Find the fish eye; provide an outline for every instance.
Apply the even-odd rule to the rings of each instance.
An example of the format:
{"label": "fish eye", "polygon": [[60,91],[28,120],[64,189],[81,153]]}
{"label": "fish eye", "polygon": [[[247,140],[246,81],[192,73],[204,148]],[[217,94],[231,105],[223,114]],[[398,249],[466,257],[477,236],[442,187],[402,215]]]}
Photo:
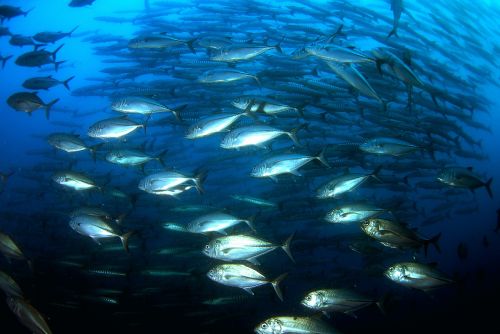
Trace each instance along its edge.
{"label": "fish eye", "polygon": [[211,247],[207,244],[205,247],[206,250],[209,250],[210,248]]}
{"label": "fish eye", "polygon": [[264,329],[266,329],[268,327],[267,324],[264,323],[264,325],[263,323],[261,327]]}

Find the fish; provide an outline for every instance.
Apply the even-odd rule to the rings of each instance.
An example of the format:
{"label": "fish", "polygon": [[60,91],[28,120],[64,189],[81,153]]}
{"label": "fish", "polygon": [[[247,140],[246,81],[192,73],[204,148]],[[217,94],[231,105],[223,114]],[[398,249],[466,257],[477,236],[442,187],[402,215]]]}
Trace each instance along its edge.
{"label": "fish", "polygon": [[119,138],[123,137],[140,128],[146,129],[146,125],[137,123],[129,119],[125,116],[121,117],[118,117],[101,120],[97,122],[90,126],[87,133],[89,137],[103,139],[115,138]]}
{"label": "fish", "polygon": [[187,133],[185,137],[188,139],[196,139],[206,137],[215,133],[223,132],[224,131],[244,115],[248,113],[244,112],[239,114],[223,113],[214,115],[203,118],[188,128]]}
{"label": "fish", "polygon": [[462,188],[466,188],[472,191],[478,188],[485,187],[487,191],[490,198],[493,198],[493,194],[491,189],[492,177],[484,182],[473,172],[472,167],[467,168],[459,167],[447,167],[440,171],[437,177],[437,180],[447,185],[454,187]]}
{"label": "fish", "polygon": [[9,20],[16,17],[21,16],[22,16],[26,17],[28,13],[32,11],[35,8],[29,9],[31,10],[24,11],[19,7],[12,6],[8,5],[0,5],[0,23],[2,23],[3,24],[5,20]]}
{"label": "fish", "polygon": [[162,172],[149,175],[140,180],[138,188],[146,192],[158,195],[174,195],[168,192],[177,187],[184,185],[188,182],[192,182],[193,186],[197,189],[199,193],[203,193],[203,183],[206,177],[206,172],[202,171],[196,174],[196,176],[192,177],[187,176],[177,172]]}
{"label": "fish", "polygon": [[315,56],[323,60],[328,61],[332,61],[340,63],[353,63],[374,62],[374,59],[358,51],[351,49],[342,47],[337,45],[329,44],[324,45],[320,44],[316,44],[314,45],[305,47],[305,51],[310,55]]}
{"label": "fish", "polygon": [[12,297],[23,298],[23,293],[21,289],[15,280],[9,275],[3,271],[0,270],[0,290],[4,290],[3,291],[7,297],[11,296]]}
{"label": "fish", "polygon": [[288,333],[293,334],[333,334],[340,333],[324,322],[318,319],[310,317],[286,316],[270,317],[255,327],[254,332],[258,334],[284,334]]}
{"label": "fish", "polygon": [[441,236],[441,232],[429,239],[423,238],[417,234],[415,230],[395,221],[378,218],[370,218],[363,221],[360,226],[363,231],[369,236],[380,242],[384,246],[395,248],[412,248],[416,249],[424,246],[424,251],[427,256],[428,245],[432,244],[440,253],[440,248],[438,243]]}
{"label": "fish", "polygon": [[198,233],[217,232],[222,234],[226,234],[225,229],[232,227],[241,223],[244,223],[248,225],[252,231],[256,231],[255,230],[253,223],[255,216],[250,217],[246,219],[241,219],[223,212],[216,212],[204,215],[195,219],[188,224],[186,229],[192,233]]}
{"label": "fish", "polygon": [[81,7],[88,6],[92,5],[95,0],[71,0],[71,2],[67,5],[70,7]]}
{"label": "fish", "polygon": [[422,149],[422,147],[412,144],[403,140],[394,138],[386,137],[377,137],[366,141],[359,146],[360,150],[367,153],[383,155],[390,155],[398,157]]}
{"label": "fish", "polygon": [[210,58],[210,60],[217,61],[233,63],[232,62],[244,61],[252,59],[266,52],[274,49],[281,53],[282,53],[281,47],[278,43],[276,46],[269,46],[247,45],[234,45],[221,48],[214,52],[214,53]]}
{"label": "fish", "polygon": [[393,13],[393,27],[392,29],[387,36],[387,38],[391,37],[393,35],[397,37],[399,37],[397,33],[397,30],[399,25],[399,21],[402,13],[404,9],[403,6],[403,0],[392,0],[390,1],[391,7],[391,9]]}
{"label": "fish", "polygon": [[[117,99],[112,102],[111,108],[112,110],[124,113],[132,113],[146,115],[150,116],[151,114],[158,113],[171,113],[179,120],[181,119],[179,113],[180,110],[174,110],[169,108],[155,100],[143,97],[128,96]],[[184,106],[179,109],[182,109],[186,106]]]}
{"label": "fish", "polygon": [[54,173],[52,177],[53,181],[65,187],[78,191],[93,189],[101,190],[101,187],[97,185],[94,181],[84,174],[67,170],[69,171],[61,171]]}
{"label": "fish", "polygon": [[25,46],[33,46],[35,51],[39,48],[44,46],[44,44],[38,44],[33,41],[31,37],[17,34],[13,35],[11,35],[9,42],[10,45],[22,47]]}
{"label": "fish", "polygon": [[369,174],[349,173],[343,175],[335,178],[317,189],[316,193],[316,197],[320,199],[335,198],[347,192],[351,192],[360,186],[365,182],[371,177],[377,179],[377,176],[383,166],[378,166],[373,172]]}
{"label": "fish", "polygon": [[31,113],[38,109],[45,108],[45,113],[46,119],[50,119],[49,118],[50,111],[54,104],[58,102],[61,99],[57,98],[48,103],[43,102],[37,94],[38,93],[26,92],[19,92],[11,95],[7,100],[7,102],[14,110],[28,113],[31,117]]}
{"label": "fish", "polygon": [[33,35],[33,39],[41,43],[52,43],[52,44],[58,41],[63,38],[67,37],[71,37],[72,33],[79,27],[78,25],[68,32],[62,32],[60,31],[56,32],[52,32],[46,31],[37,33]]}
{"label": "fish", "polygon": [[109,162],[121,165],[132,166],[142,165],[148,162],[153,160],[157,160],[162,166],[165,166],[164,157],[167,152],[166,149],[160,152],[154,156],[149,155],[145,153],[141,150],[129,149],[119,149],[115,150],[111,150],[106,154],[105,159]]}
{"label": "fish", "polygon": [[312,291],[305,295],[305,296],[300,303],[304,306],[315,311],[320,311],[328,316],[328,312],[338,312],[350,315],[354,315],[354,312],[373,304],[379,305],[378,301],[362,295],[355,291],[348,289],[320,289]]}
{"label": "fish", "polygon": [[251,170],[251,176],[260,178],[264,177],[268,177],[276,181],[276,176],[283,174],[292,174],[298,176],[302,176],[298,169],[312,160],[317,160],[325,166],[325,167],[330,168],[330,166],[324,155],[324,150],[318,156],[311,156],[300,154],[287,154],[279,155],[269,158],[258,164]]}
{"label": "fish", "polygon": [[58,70],[60,65],[66,61],[56,61],[56,56],[59,51],[65,44],[61,44],[58,48],[51,52],[50,51],[42,50],[31,51],[23,54],[18,57],[15,62],[17,65],[25,67],[40,67],[47,64],[53,64],[56,71]]}
{"label": "fish", "polygon": [[8,261],[12,260],[16,260],[27,261],[31,268],[31,262],[24,254],[20,248],[12,238],[8,235],[0,231],[0,251]]}
{"label": "fish", "polygon": [[48,136],[47,141],[50,145],[56,148],[66,152],[71,153],[88,150],[91,154],[95,162],[96,156],[96,151],[102,147],[102,143],[91,146],[87,146],[80,137],[80,135],[71,134],[65,133],[53,133]]}
{"label": "fish", "polygon": [[292,107],[275,101],[262,99],[261,97],[239,97],[234,99],[231,103],[233,106],[241,110],[247,110],[253,113],[261,113],[272,116],[289,111],[293,111],[303,115],[302,111],[298,108]]}
{"label": "fish", "polygon": [[254,264],[258,264],[257,258],[278,248],[282,248],[292,261],[295,262],[290,250],[290,246],[293,234],[280,245],[269,242],[255,237],[244,235],[234,235],[219,237],[210,241],[202,250],[203,254],[209,257],[225,261],[247,261]]}
{"label": "fish", "polygon": [[444,286],[449,285],[454,283],[454,281],[438,270],[434,266],[415,262],[403,262],[392,265],[384,272],[384,276],[401,285],[424,291],[429,291]]}
{"label": "fish", "polygon": [[296,135],[301,128],[299,127],[294,129],[289,132],[277,129],[269,126],[259,125],[255,125],[251,126],[243,127],[232,130],[222,140],[220,146],[226,149],[237,149],[248,146],[252,146],[265,147],[266,143],[271,140],[282,135],[287,135],[293,142],[297,146],[301,146]]}
{"label": "fish", "polygon": [[164,34],[159,35],[140,36],[130,40],[128,44],[128,48],[133,49],[149,49],[158,50],[169,48],[176,46],[185,44],[191,51],[192,53],[196,53],[193,44],[196,40],[196,38],[188,40],[181,40],[174,37],[168,36]]}
{"label": "fish", "polygon": [[343,224],[360,222],[367,219],[380,215],[387,211],[386,209],[379,208],[373,205],[367,204],[361,204],[356,203],[352,204],[346,204],[335,208],[328,212],[325,217],[325,220],[330,223],[338,223]]}
{"label": "fish", "polygon": [[11,296],[7,298],[7,304],[12,312],[18,317],[19,321],[33,333],[46,334],[52,334],[52,332],[46,321],[39,311],[32,306],[32,305],[22,298]]}
{"label": "fish", "polygon": [[358,90],[363,94],[367,96],[372,97],[379,101],[379,102],[384,103],[377,93],[363,75],[359,72],[355,66],[349,63],[340,63],[329,61],[328,60],[327,64],[335,73],[353,87]]}
{"label": "fish", "polygon": [[128,246],[130,236],[131,236],[136,232],[130,231],[122,234],[106,220],[99,216],[82,214],[83,215],[73,216],[70,220],[69,225],[73,230],[82,235],[87,236],[94,240],[98,244],[100,245],[100,239],[105,239],[109,238],[118,237],[121,241],[124,248],[126,252],[130,252]]}
{"label": "fish", "polygon": [[197,78],[198,82],[208,84],[226,83],[230,83],[250,78],[256,81],[259,86],[262,86],[257,76],[244,72],[235,70],[225,69],[216,69],[214,70],[210,70],[203,73]]}
{"label": "fish", "polygon": [[268,279],[259,272],[247,266],[240,264],[222,264],[214,267],[207,272],[207,277],[212,280],[223,285],[241,288],[251,295],[254,295],[252,289],[261,285],[270,284],[272,285],[278,298],[283,302],[283,296],[278,284],[288,275],[286,273],[279,276],[273,280]]}
{"label": "fish", "polygon": [[40,89],[47,90],[55,86],[61,84],[68,90],[70,90],[69,83],[76,76],[72,76],[67,79],[63,81],[60,81],[52,77],[51,75],[44,77],[35,77],[25,80],[22,85],[25,89],[40,90]]}
{"label": "fish", "polygon": [[276,208],[278,205],[274,202],[261,198],[246,195],[240,194],[234,194],[230,196],[232,199],[255,205],[260,207],[267,208]]}

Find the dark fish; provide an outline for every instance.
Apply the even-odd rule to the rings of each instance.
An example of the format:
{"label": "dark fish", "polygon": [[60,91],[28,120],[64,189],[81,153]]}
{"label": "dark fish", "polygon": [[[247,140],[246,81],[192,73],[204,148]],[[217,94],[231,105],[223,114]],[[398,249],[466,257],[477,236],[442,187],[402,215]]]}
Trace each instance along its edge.
{"label": "dark fish", "polygon": [[70,37],[74,31],[79,27],[77,26],[68,32],[59,32],[61,31],[55,32],[42,32],[38,33],[33,36],[33,39],[41,43],[54,43],[61,39],[65,37]]}
{"label": "dark fish", "polygon": [[21,55],[17,58],[15,63],[20,66],[27,67],[40,67],[47,64],[54,64],[56,72],[58,69],[60,64],[64,63],[66,61],[56,61],[56,55],[59,50],[65,45],[63,44],[56,49],[56,50],[52,52],[44,50],[38,50],[25,53]]}
{"label": "dark fish", "polygon": [[31,116],[32,112],[38,109],[43,108],[45,109],[45,114],[47,119],[49,119],[50,108],[60,100],[57,98],[52,101],[48,103],[43,102],[37,94],[38,93],[26,92],[18,92],[20,93],[15,93],[8,98],[7,102],[11,107],[17,111],[27,112]]}
{"label": "dark fish", "polygon": [[81,7],[89,5],[92,5],[95,0],[73,0],[67,5],[70,7]]}
{"label": "dark fish", "polygon": [[403,0],[391,0],[391,9],[393,12],[393,27],[389,34],[388,33],[388,38],[394,35],[397,37],[399,37],[397,33],[398,25],[399,27],[399,22],[401,15],[403,11]]}
{"label": "dark fish", "polygon": [[0,8],[0,23],[2,23],[6,20],[9,20],[15,17],[20,16],[22,15],[26,17],[29,12],[34,9],[31,9],[27,11],[23,11],[20,7],[16,7],[7,5],[1,5]]}
{"label": "dark fish", "polygon": [[50,334],[52,333],[50,329],[43,316],[30,304],[25,300],[21,298],[17,297],[7,297],[7,303],[12,312],[17,316],[19,320],[25,327],[29,328],[32,333],[41,334]]}
{"label": "dark fish", "polygon": [[50,76],[42,77],[36,77],[25,80],[23,84],[22,84],[24,88],[35,90],[39,90],[42,89],[47,90],[50,88],[60,84],[65,85],[66,89],[70,90],[69,84],[68,83],[76,76],[72,76],[67,79],[63,81],[58,80],[52,77],[52,75],[48,75]]}

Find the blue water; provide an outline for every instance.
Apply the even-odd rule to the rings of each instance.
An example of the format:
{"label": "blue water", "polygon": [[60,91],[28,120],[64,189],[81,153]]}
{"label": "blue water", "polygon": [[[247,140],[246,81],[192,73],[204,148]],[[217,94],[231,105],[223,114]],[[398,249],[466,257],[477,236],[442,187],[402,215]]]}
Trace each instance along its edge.
{"label": "blue water", "polygon": [[[23,1],[21,8],[32,12],[3,22],[12,33],[30,36],[43,31],[69,31],[78,26],[73,34],[45,47],[49,52],[64,44],[56,59],[65,61],[56,73],[53,65],[29,68],[14,64],[17,57],[33,48],[10,46],[8,36],[0,37],[0,56],[12,56],[1,71],[0,173],[11,174],[0,193],[0,230],[14,239],[34,265],[31,271],[24,261],[0,259],[0,269],[18,281],[27,300],[43,315],[54,333],[123,332],[248,333],[263,320],[275,316],[314,316],[299,301],[312,289],[341,287],[353,289],[378,299],[388,295],[385,315],[372,305],[351,315],[336,314],[322,321],[342,332],[431,332],[463,326],[497,326],[488,303],[498,300],[500,235],[495,233],[500,192],[499,114],[498,23],[486,13],[500,13],[497,1],[479,1],[476,7],[466,1],[440,0],[430,7],[440,8],[439,16],[449,27],[432,20],[424,3],[404,1],[416,21],[403,11],[398,36],[386,37],[393,25],[389,1],[355,1],[359,22],[343,18],[340,5],[330,1],[270,2],[270,8],[251,6],[252,1],[229,2],[149,1],[149,9],[140,0],[98,1],[87,7],[71,8],[68,1]],[[360,70],[384,100],[397,96],[384,112],[377,100],[360,94],[339,79],[321,60],[310,57],[290,63],[291,53],[307,44],[291,37],[308,38],[309,44],[323,42],[343,23],[346,36],[332,40],[367,52],[388,42],[402,58],[404,47],[411,50],[415,73],[432,87],[487,101],[485,109],[473,111],[473,121],[489,127],[489,132],[468,126],[452,116],[444,116],[421,89],[414,86],[414,94],[427,98],[431,106],[416,107],[414,116],[405,108],[407,96],[404,84],[377,73],[375,65],[360,65]],[[271,97],[305,109],[303,118],[296,115],[257,118],[285,131],[307,122],[310,128],[298,132],[301,153],[314,155],[329,146],[326,155],[333,168],[329,169],[313,162],[300,169],[302,176],[280,177],[278,182],[250,177],[251,168],[266,158],[283,152],[293,144],[288,138],[279,138],[270,149],[256,148],[227,151],[218,146],[225,133],[194,140],[185,139],[187,128],[203,117],[223,111],[236,112],[229,102],[242,95]],[[233,287],[224,286],[207,279],[206,272],[220,262],[200,254],[204,245],[216,235],[185,234],[161,228],[165,222],[185,224],[207,212],[177,212],[173,209],[189,205],[203,205],[241,217],[255,216],[256,236],[279,243],[295,232],[291,248],[297,263],[292,263],[280,249],[260,258],[258,269],[271,279],[287,271],[290,275],[281,283],[285,302],[280,302],[269,285],[253,289],[255,296]],[[482,159],[461,158],[449,147],[439,147],[435,161],[424,149],[400,157],[363,155],[352,146],[370,136],[396,136],[371,118],[411,117],[406,125],[417,125],[423,114],[454,122],[479,145],[470,145],[461,137],[462,147],[481,155]],[[357,225],[335,226],[324,221],[325,212],[346,201],[376,202],[428,238],[441,232],[440,253],[430,245],[427,257],[420,251],[389,249],[372,240],[368,244],[377,248],[377,254],[356,252],[348,247],[364,236]],[[133,51],[126,46],[133,37],[158,33],[186,40],[216,34],[259,45],[281,43],[283,54],[274,49],[253,59],[237,63],[234,69],[258,75],[262,88],[254,80],[207,86],[196,79],[213,65],[193,64],[192,60],[209,60],[209,51],[194,41],[195,54],[184,44],[161,51]],[[149,119],[138,114],[129,117],[147,126],[122,139],[102,140],[88,137],[88,127],[100,120],[121,115],[110,108],[112,100],[124,95],[152,97],[171,108],[186,105],[178,122],[170,113],[152,115]],[[130,239],[131,252],[103,250],[120,242],[116,237],[98,244],[69,228],[70,212],[84,206],[98,206],[115,216],[125,215],[120,230],[136,232]],[[457,283],[429,292],[402,287],[384,277],[382,273],[392,263],[411,260],[434,264]],[[168,169],[191,175],[200,169],[207,172],[203,195],[191,189],[176,197],[148,195],[137,187],[143,176]],[[29,91],[21,86],[28,77],[51,75],[62,81],[74,75],[68,91],[62,84],[37,94],[46,103],[59,97],[47,120],[41,108],[30,115],[16,111],[5,102],[13,93]],[[491,199],[484,188],[449,195],[450,188],[426,189],[417,185],[421,181],[435,182],[435,176],[444,165],[471,166],[483,180],[493,178]],[[334,176],[349,171],[367,173],[382,164],[381,179],[399,180],[380,184],[374,181],[343,198],[324,201],[314,199],[317,188]],[[297,71],[297,76],[287,75],[282,83],[319,81],[341,83],[349,96],[336,99],[334,93],[317,88],[318,100],[310,91],[301,99],[277,86],[280,74],[261,74],[273,70]],[[118,166],[105,161],[106,152],[117,147],[144,148],[152,155],[166,149],[165,167],[155,160],[143,168]],[[60,132],[76,134],[89,146],[104,142],[94,162],[88,152],[69,153],[54,149],[47,141],[48,135]],[[91,176],[103,189],[80,192],[62,188],[51,177],[60,170],[74,170]],[[0,322],[4,333],[29,333],[4,303],[0,301]],[[396,162],[436,164],[425,178],[409,177],[405,186],[404,176],[418,170],[397,170]],[[270,210],[231,199],[235,193],[274,201],[280,206]],[[478,35],[460,23],[460,11],[446,9],[450,3],[478,18],[469,24],[479,31]],[[241,296],[243,300],[219,307],[202,304],[208,299]],[[143,273],[150,268],[181,272],[186,276],[149,277]],[[443,76],[437,64],[447,65],[445,70],[476,86],[473,90]],[[358,106],[351,112],[328,109],[337,102]],[[159,250],[169,247],[182,249],[173,255],[158,255]],[[466,112],[438,98],[438,104],[455,112]],[[112,187],[121,190],[128,198],[117,198],[108,193]],[[383,88],[383,79],[400,88],[394,93]],[[121,275],[90,273],[98,267]],[[237,226],[230,234],[250,232],[246,226]],[[466,244],[467,255],[458,256],[459,243]],[[236,124],[251,125],[255,120],[246,117]],[[326,8],[330,16],[310,15]],[[447,131],[441,122],[431,132]],[[472,40],[483,52],[479,53],[470,47]],[[408,44],[418,33],[420,44]],[[6,5],[20,6],[17,1],[1,1]],[[320,37],[306,28],[325,32]],[[302,31],[293,30],[292,25],[302,25]],[[456,213],[467,206],[472,212]],[[333,153],[333,144],[344,149]],[[373,13],[388,19],[375,20]],[[120,58],[131,61],[112,63]],[[353,14],[354,7],[343,8]]]}

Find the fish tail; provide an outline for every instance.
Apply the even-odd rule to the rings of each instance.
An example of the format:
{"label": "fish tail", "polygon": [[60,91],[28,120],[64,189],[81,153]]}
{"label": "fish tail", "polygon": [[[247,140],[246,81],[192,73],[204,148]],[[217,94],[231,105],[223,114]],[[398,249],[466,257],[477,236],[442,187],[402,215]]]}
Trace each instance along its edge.
{"label": "fish tail", "polygon": [[207,176],[207,172],[204,170],[203,170],[196,174],[196,175],[194,179],[193,179],[196,188],[200,194],[203,194],[204,192],[203,184]]}
{"label": "fish tail", "polygon": [[328,168],[332,168],[331,167],[328,162],[324,154],[326,149],[326,146],[320,153],[319,155],[315,157],[315,158]]}
{"label": "fish tail", "polygon": [[67,79],[64,82],[63,80],[63,84],[67,90],[70,90],[69,83],[71,80],[75,78],[75,76],[71,76],[71,77]]}
{"label": "fish tail", "polygon": [[165,163],[164,159],[166,154],[168,151],[168,149],[165,149],[163,150],[159,153],[158,154],[156,157],[156,158],[160,163],[163,167],[165,167]]}
{"label": "fish tail", "polygon": [[287,134],[293,142],[294,142],[295,146],[300,147],[302,146],[299,141],[297,137],[297,132],[303,128],[303,125],[302,125],[298,127],[293,129],[289,132],[287,132]]}
{"label": "fish tail", "polygon": [[493,194],[491,188],[491,184],[493,180],[493,177],[491,177],[484,185],[487,191],[490,198],[493,198]]}
{"label": "fish tail", "polygon": [[14,174],[14,172],[10,172],[6,173],[0,173],[0,180],[5,184],[7,182],[8,178]]}
{"label": "fish tail", "polygon": [[283,301],[283,297],[282,292],[279,286],[279,283],[284,279],[285,279],[288,274],[289,273],[286,273],[282,274],[275,279],[270,282],[272,285],[278,297],[281,301]]}
{"label": "fish tail", "polygon": [[294,232],[287,238],[281,247],[289,257],[294,263],[296,262],[292,255],[290,248],[291,242],[295,234],[295,232]]}
{"label": "fish tail", "polygon": [[101,148],[104,144],[105,143],[100,143],[89,147],[89,150],[91,154],[93,161],[96,162],[96,151]]}
{"label": "fish tail", "polygon": [[58,52],[64,45],[65,44],[61,44],[57,49],[56,47],[56,51],[55,49],[51,54],[54,61],[56,60],[56,56]]}
{"label": "fish tail", "polygon": [[131,236],[136,232],[134,231],[129,231],[123,235],[119,236],[121,240],[123,247],[128,254],[129,251],[129,244],[128,246],[130,236]]}
{"label": "fish tail", "polygon": [[187,106],[187,104],[185,104],[173,109],[172,108],[172,112],[178,121],[182,121],[181,116],[180,118],[180,114]]}
{"label": "fish tail", "polygon": [[399,38],[399,36],[397,32],[397,27],[396,27],[392,29],[388,35],[387,38],[389,38],[393,35]]}
{"label": "fish tail", "polygon": [[7,61],[11,58],[12,58],[12,55],[4,57],[0,57],[0,58],[2,62],[2,70],[5,66]]}
{"label": "fish tail", "polygon": [[256,233],[255,227],[254,226],[254,222],[258,214],[255,214],[251,216],[246,219],[245,222],[250,228],[252,231]]}
{"label": "fish tail", "polygon": [[432,244],[436,250],[440,253],[441,253],[441,249],[439,245],[439,240],[441,236],[441,233],[438,233],[438,234],[429,239],[424,242],[424,253],[426,257],[427,255],[427,253],[429,244]]}
{"label": "fish tail", "polygon": [[55,70],[57,72],[59,68],[60,65],[66,62],[64,61],[60,61],[58,62],[54,62]]}
{"label": "fish tail", "polygon": [[70,38],[72,34],[78,27],[79,29],[79,25],[75,26],[71,31],[69,31],[67,35],[68,35]]}
{"label": "fish tail", "polygon": [[49,119],[50,114],[50,110],[54,104],[58,102],[61,99],[57,98],[47,104],[45,107],[45,111],[46,119]]}
{"label": "fish tail", "polygon": [[283,54],[282,47],[281,49],[281,44],[285,38],[285,35],[284,35],[281,40],[281,41],[277,43],[277,44],[273,46],[280,54]]}
{"label": "fish tail", "polygon": [[193,44],[197,39],[198,38],[194,38],[189,40],[186,42],[186,44],[191,51],[192,53],[196,54],[196,50],[194,48]]}
{"label": "fish tail", "polygon": [[382,183],[382,181],[378,176],[378,175],[380,172],[382,168],[382,165],[380,165],[369,175],[378,181]]}

